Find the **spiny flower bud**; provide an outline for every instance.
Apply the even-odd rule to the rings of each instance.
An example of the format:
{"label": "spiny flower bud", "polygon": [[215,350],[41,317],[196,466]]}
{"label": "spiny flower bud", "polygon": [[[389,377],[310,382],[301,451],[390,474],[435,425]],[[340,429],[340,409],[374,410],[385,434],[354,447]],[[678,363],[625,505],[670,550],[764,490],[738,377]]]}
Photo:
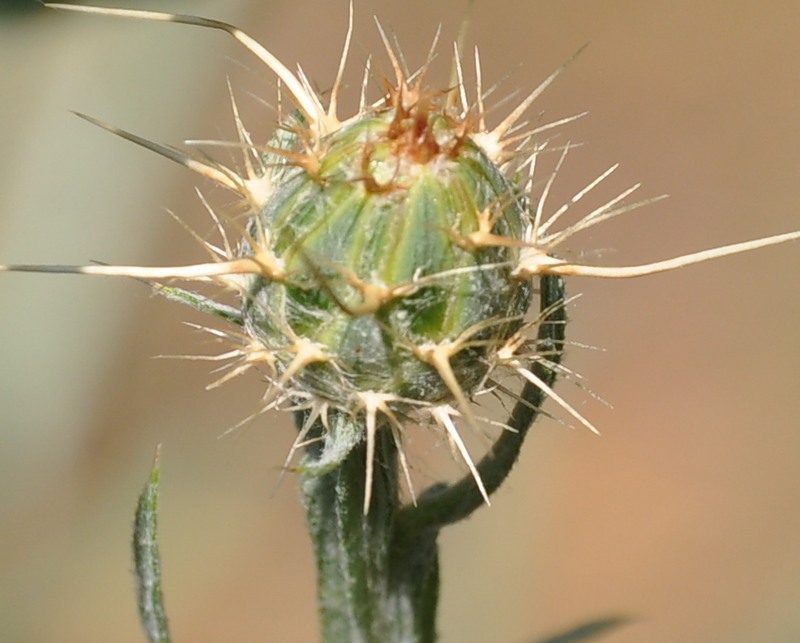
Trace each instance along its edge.
{"label": "spiny flower bud", "polygon": [[[328,412],[344,414],[360,421],[367,447],[365,509],[369,508],[376,430],[390,429],[409,480],[402,447],[404,421],[438,425],[458,448],[487,504],[489,496],[455,426],[458,417],[475,426],[472,398],[489,391],[517,398],[502,382],[510,374],[546,393],[588,428],[594,427],[538,377],[532,363],[553,364],[528,332],[536,324],[524,320],[537,280],[543,276],[635,277],[799,238],[798,231],[635,267],[601,267],[570,263],[559,256],[558,247],[575,234],[654,200],[626,203],[636,185],[570,224],[555,228],[567,211],[615,170],[606,170],[562,206],[550,211],[547,201],[554,179],[571,146],[565,145],[555,169],[536,198],[530,193],[538,157],[550,148],[540,134],[577,116],[529,129],[522,120],[529,107],[563,70],[554,72],[493,128],[486,126],[483,89],[467,92],[458,52],[454,61],[454,86],[438,93],[426,89],[425,78],[430,59],[417,73],[407,73],[385,35],[381,33],[395,76],[380,99],[369,105],[363,97],[357,114],[342,120],[336,111],[352,27],[352,12],[342,61],[326,107],[301,71],[293,74],[266,49],[236,27],[218,21],[166,13],[51,4],[60,9],[202,26],[227,32],[263,61],[276,75],[295,106],[291,114],[281,116],[267,150],[254,144],[232,103],[244,158],[244,171],[151,142],[85,116],[90,121],[170,159],[238,194],[249,216],[241,241],[231,243],[227,235],[242,229],[236,222],[226,225],[212,212],[225,241],[220,247],[204,241],[213,262],[174,268],[123,266],[3,266],[0,270],[47,271],[137,277],[158,282],[168,279],[212,280],[234,289],[239,294],[239,310],[170,286],[159,286],[163,294],[236,323],[238,332],[212,331],[235,344],[232,368],[221,382],[255,365],[265,366],[273,393],[265,408],[280,406],[308,413],[289,458],[319,418],[329,428]],[[476,53],[476,79],[482,76]],[[337,440],[334,430],[325,439]]]}
{"label": "spiny flower bud", "polygon": [[[305,158],[286,170],[280,169],[280,179],[251,224],[252,233],[270,231],[263,239],[284,275],[274,279],[250,278],[243,301],[247,329],[274,353],[279,378],[300,392],[319,397],[346,411],[357,410],[367,392],[421,403],[451,403],[455,397],[471,394],[486,378],[491,355],[519,328],[530,299],[529,281],[510,275],[519,260],[519,248],[508,245],[486,246],[472,240],[485,220],[491,219],[494,233],[510,241],[521,241],[526,219],[518,194],[488,158],[440,108],[421,100],[410,104],[386,103],[321,139],[318,150],[300,152]],[[291,159],[296,149],[274,151]]]}

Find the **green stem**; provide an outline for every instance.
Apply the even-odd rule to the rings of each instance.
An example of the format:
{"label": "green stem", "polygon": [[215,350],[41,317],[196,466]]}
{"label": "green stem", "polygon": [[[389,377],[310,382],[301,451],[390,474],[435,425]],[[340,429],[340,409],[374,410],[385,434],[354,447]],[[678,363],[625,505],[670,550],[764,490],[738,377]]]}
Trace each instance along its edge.
{"label": "green stem", "polygon": [[[506,423],[511,429],[503,432],[476,466],[488,494],[494,493],[509,475],[519,456],[524,439],[537,417],[546,396],[543,390],[526,381],[509,418]],[[485,503],[471,475],[466,475],[456,483],[434,487],[421,497],[417,505],[404,508],[398,518],[406,530],[439,528],[464,519]],[[539,325],[536,344],[538,354],[547,355],[549,362],[555,365],[561,363],[567,319],[566,315],[564,281],[558,276],[543,276],[540,281],[540,310],[542,317]],[[529,365],[531,371],[549,386],[553,385],[557,375],[556,371],[537,361]]]}
{"label": "green stem", "polygon": [[[400,505],[398,485],[397,453],[389,431],[381,430],[376,435],[376,463],[369,514],[363,512],[366,448],[362,439],[354,446],[335,469],[323,475],[314,472],[305,474],[302,487],[309,526],[317,559],[319,600],[323,642],[348,641],[370,643],[422,640],[409,637],[405,626],[394,619],[395,606],[401,601],[390,587],[390,547],[393,519]],[[344,414],[335,414],[330,419],[330,426],[325,444],[363,434],[364,429],[357,420]],[[309,449],[303,463],[308,467],[326,459],[325,447],[318,443]]]}
{"label": "green stem", "polygon": [[[318,569],[318,594],[323,643],[433,643],[436,639],[435,627],[439,580],[437,538],[441,527],[465,518],[484,503],[470,475],[451,485],[439,485],[423,494],[416,506],[402,506],[400,499],[398,453],[390,431],[381,426],[377,432],[372,494],[369,513],[363,513],[366,472],[366,453],[363,420],[340,413],[333,413],[325,430],[319,422],[312,430],[321,439],[308,446],[301,468],[303,474],[302,491]],[[505,480],[518,457],[521,445],[545,398],[541,389],[526,383],[508,422],[514,431],[504,431],[477,466],[488,493],[494,492]],[[554,364],[560,361],[566,322],[563,283],[559,277],[544,277],[541,281],[540,308],[544,316],[539,328],[537,348]],[[538,361],[529,367],[550,386],[557,376],[554,370]],[[297,414],[298,427],[308,418],[302,414]]]}

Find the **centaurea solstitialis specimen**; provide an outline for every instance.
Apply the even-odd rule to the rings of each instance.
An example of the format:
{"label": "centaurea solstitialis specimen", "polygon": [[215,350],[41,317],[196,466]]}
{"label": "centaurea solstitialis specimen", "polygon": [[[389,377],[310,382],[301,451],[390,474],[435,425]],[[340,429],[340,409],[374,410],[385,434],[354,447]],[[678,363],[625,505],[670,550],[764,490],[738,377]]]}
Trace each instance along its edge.
{"label": "centaurea solstitialis specimen", "polygon": [[[560,208],[550,208],[547,195],[570,146],[564,147],[556,167],[533,197],[534,176],[540,156],[550,149],[543,133],[572,119],[530,128],[521,121],[532,103],[559,75],[558,69],[497,124],[488,127],[482,87],[467,91],[458,52],[453,86],[437,93],[424,85],[429,59],[418,72],[409,73],[384,35],[386,50],[394,75],[380,100],[369,102],[364,94],[355,116],[342,118],[337,108],[346,54],[326,102],[300,71],[292,72],[240,30],[220,22],[172,14],[53,5],[77,11],[191,24],[223,30],[241,42],[276,74],[295,109],[279,116],[275,134],[265,147],[253,142],[233,107],[244,157],[242,168],[231,168],[200,156],[156,144],[87,117],[91,121],[183,165],[240,196],[245,215],[227,220],[212,211],[221,233],[221,243],[204,242],[212,260],[186,267],[152,268],[125,266],[5,266],[3,270],[59,272],[135,277],[157,283],[161,293],[231,322],[232,330],[208,330],[231,342],[229,378],[254,366],[263,374],[273,391],[262,409],[285,408],[297,414],[299,432],[286,466],[301,447],[307,450],[299,468],[320,570],[320,601],[327,640],[429,640],[432,636],[437,582],[436,535],[441,526],[462,518],[488,499],[511,469],[522,440],[544,397],[551,397],[584,426],[593,426],[551,388],[560,365],[565,327],[563,276],[631,277],[645,275],[797,238],[794,232],[635,267],[602,267],[572,263],[560,257],[559,248],[574,234],[645,204],[625,201],[637,185],[570,224],[557,227],[569,209],[613,172],[605,171]],[[424,423],[445,432],[471,475],[456,484],[415,494],[403,446],[404,426]],[[515,406],[488,455],[476,463],[465,447],[457,425],[476,427],[488,421],[476,412],[472,399],[489,394],[509,400]],[[173,279],[220,283],[239,297],[234,308],[170,285]],[[411,503],[401,506],[397,473],[404,477]],[[526,316],[533,294],[539,293],[539,316]]]}

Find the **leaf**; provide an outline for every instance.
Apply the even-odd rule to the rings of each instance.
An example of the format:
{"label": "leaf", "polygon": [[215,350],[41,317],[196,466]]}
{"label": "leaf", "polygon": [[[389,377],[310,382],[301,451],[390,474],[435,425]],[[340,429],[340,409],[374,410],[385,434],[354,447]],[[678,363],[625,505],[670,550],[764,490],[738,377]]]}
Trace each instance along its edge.
{"label": "leaf", "polygon": [[150,643],[169,643],[170,639],[161,586],[161,569],[158,542],[158,522],[157,518],[160,471],[159,461],[160,457],[160,444],[156,451],[153,467],[149,478],[138,500],[134,525],[133,550],[137,583],[138,604],[140,620]]}
{"label": "leaf", "polygon": [[153,286],[156,293],[163,296],[169,300],[187,305],[200,312],[205,314],[209,314],[239,326],[243,325],[243,320],[241,312],[235,308],[222,304],[202,295],[182,288],[160,284],[154,284]]}
{"label": "leaf", "polygon": [[582,624],[567,631],[555,635],[539,641],[538,643],[581,643],[602,635],[606,634],[611,630],[631,622],[629,617],[616,615],[599,618]]}

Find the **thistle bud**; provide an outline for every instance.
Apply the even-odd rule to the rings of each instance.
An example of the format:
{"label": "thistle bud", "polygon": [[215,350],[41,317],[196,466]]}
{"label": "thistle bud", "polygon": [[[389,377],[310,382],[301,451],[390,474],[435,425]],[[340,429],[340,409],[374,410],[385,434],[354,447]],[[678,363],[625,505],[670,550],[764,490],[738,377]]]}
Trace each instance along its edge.
{"label": "thistle bud", "polygon": [[[237,221],[228,226],[211,210],[224,239],[221,246],[203,242],[215,261],[190,266],[154,268],[134,266],[0,266],[0,271],[39,271],[137,277],[156,283],[162,293],[240,325],[235,332],[212,331],[235,343],[233,366],[222,382],[254,365],[265,365],[272,394],[264,408],[281,406],[305,413],[306,420],[289,455],[293,456],[318,418],[327,426],[327,412],[341,413],[361,428],[361,435],[344,437],[346,445],[367,442],[365,510],[369,507],[376,433],[381,426],[390,428],[410,485],[402,447],[403,429],[407,420],[441,427],[459,451],[486,503],[489,496],[456,428],[455,417],[476,425],[471,399],[488,390],[530,405],[502,383],[509,373],[556,401],[581,424],[595,428],[554,390],[535,365],[553,368],[560,357],[541,351],[525,315],[539,278],[578,275],[617,278],[642,276],[800,238],[800,232],[791,232],[637,266],[592,266],[564,260],[558,249],[575,234],[655,200],[626,203],[638,184],[566,225],[566,211],[612,174],[616,166],[600,174],[567,203],[552,209],[547,201],[553,182],[571,146],[565,145],[555,168],[536,195],[530,190],[540,154],[551,151],[542,133],[578,117],[527,127],[523,115],[564,68],[555,71],[493,127],[487,127],[479,57],[475,55],[475,90],[466,87],[459,52],[455,52],[453,82],[446,91],[431,91],[424,83],[432,55],[417,73],[407,73],[382,30],[381,34],[395,77],[385,81],[386,93],[371,105],[363,97],[355,115],[339,118],[338,101],[352,30],[352,12],[341,63],[326,105],[301,71],[293,73],[268,50],[236,27],[219,21],[177,14],[56,4],[51,6],[66,10],[193,25],[227,32],[271,69],[294,106],[290,115],[279,114],[276,130],[267,148],[254,144],[232,101],[245,168],[231,168],[202,156],[158,144],[84,116],[88,120],[176,162],[237,194],[250,217],[243,229]],[[238,309],[162,283],[169,279],[216,281],[238,291]],[[231,243],[227,235],[244,229],[243,241]],[[324,439],[337,441],[335,430]]]}
{"label": "thistle bud", "polygon": [[[272,256],[281,273],[277,278],[252,277],[247,285],[243,310],[248,330],[274,354],[278,379],[299,394],[323,399],[333,407],[352,413],[364,406],[364,394],[378,394],[391,403],[449,404],[459,397],[468,397],[486,380],[494,352],[519,328],[530,299],[530,281],[511,276],[518,261],[526,217],[519,193],[443,107],[421,97],[405,104],[399,95],[322,138],[315,150],[297,149],[303,136],[290,137],[292,147],[274,149],[274,156],[287,159],[291,168],[278,167],[274,190],[255,216],[250,232],[269,231],[259,252]],[[493,234],[505,237],[503,245],[484,245],[475,238],[489,220]]]}

